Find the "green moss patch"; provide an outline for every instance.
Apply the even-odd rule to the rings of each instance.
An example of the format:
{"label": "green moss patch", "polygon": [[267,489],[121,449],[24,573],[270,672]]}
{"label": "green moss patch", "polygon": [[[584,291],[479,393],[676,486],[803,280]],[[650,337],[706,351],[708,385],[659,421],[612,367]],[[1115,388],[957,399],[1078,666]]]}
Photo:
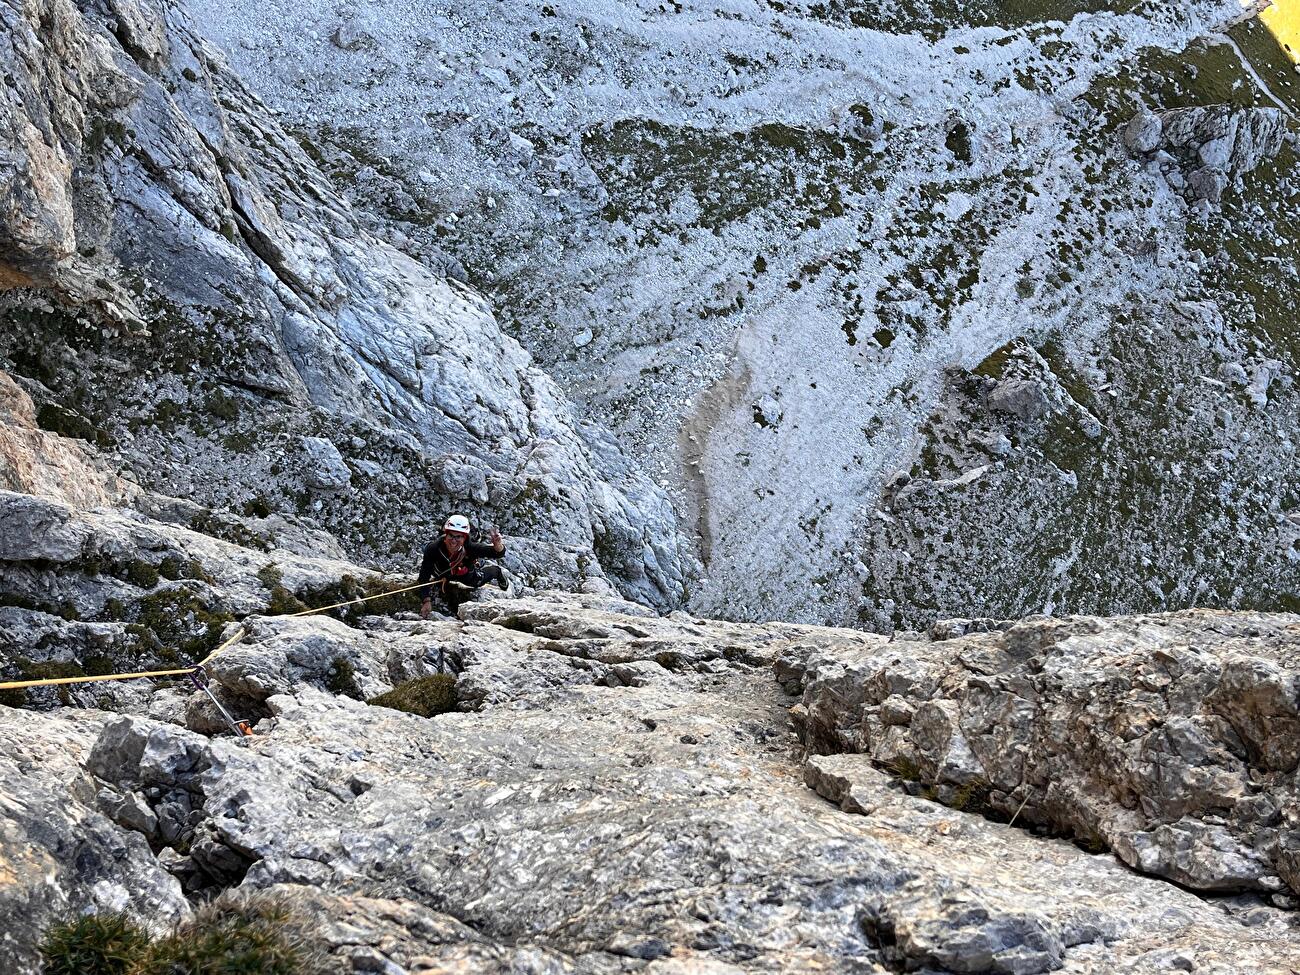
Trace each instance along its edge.
{"label": "green moss patch", "polygon": [[406,582],[391,584],[378,575],[361,579],[345,574],[336,585],[306,590],[300,593],[301,598],[312,607],[324,606],[364,598],[368,601],[331,610],[330,614],[350,624],[356,624],[363,616],[390,615],[398,612],[414,610],[418,604],[418,591],[398,592],[392,591],[404,589],[412,583]]}
{"label": "green moss patch", "polygon": [[414,679],[399,685],[389,692],[370,699],[367,703],[425,717],[429,717],[455,710],[457,700],[455,676],[447,674],[438,674]]}
{"label": "green moss patch", "polygon": [[46,403],[37,410],[37,424],[43,429],[65,437],[88,441],[102,447],[109,447],[112,443],[111,438],[83,416],[74,411],[52,403]]}
{"label": "green moss patch", "polygon": [[244,526],[241,522],[231,517],[210,511],[204,511],[191,518],[190,528],[195,531],[215,537],[239,546],[264,551],[268,551],[268,545],[264,539]]}
{"label": "green moss patch", "polygon": [[234,621],[234,617],[219,606],[209,604],[204,598],[182,585],[150,594],[139,601],[134,608],[135,622],[149,634],[139,632],[145,641],[154,643],[162,659],[169,662],[180,660],[191,662],[197,661],[218,644],[225,626]]}
{"label": "green moss patch", "polygon": [[332,661],[330,675],[326,682],[326,686],[333,694],[359,699],[363,696],[356,679],[356,667],[348,657],[338,656]]}

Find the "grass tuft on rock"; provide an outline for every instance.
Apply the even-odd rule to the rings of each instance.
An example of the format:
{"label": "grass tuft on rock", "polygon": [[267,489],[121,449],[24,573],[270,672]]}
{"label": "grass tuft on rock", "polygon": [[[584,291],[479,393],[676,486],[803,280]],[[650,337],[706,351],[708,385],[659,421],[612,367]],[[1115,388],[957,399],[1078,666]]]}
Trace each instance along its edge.
{"label": "grass tuft on rock", "polygon": [[228,893],[203,907],[165,937],[155,939],[121,912],[91,915],[51,925],[41,945],[44,975],[322,975],[327,969],[325,959],[305,941],[307,929],[283,898],[257,891],[252,894]]}
{"label": "grass tuft on rock", "polygon": [[149,949],[150,939],[144,930],[120,912],[84,916],[52,925],[47,931],[40,946],[44,975],[134,975]]}
{"label": "grass tuft on rock", "polygon": [[160,582],[160,572],[158,568],[143,560],[132,560],[125,569],[126,580],[137,587],[144,589],[153,589]]}
{"label": "grass tuft on rock", "polygon": [[198,910],[192,919],[170,936],[155,943],[149,954],[147,966],[138,975],[301,975],[317,970],[295,922],[294,914],[283,899],[265,895],[240,895],[228,894]]}
{"label": "grass tuft on rock", "polygon": [[413,679],[399,685],[390,691],[370,699],[367,703],[426,717],[431,717],[454,710],[457,702],[456,678],[449,674],[437,674]]}
{"label": "grass tuft on rock", "polygon": [[326,681],[326,688],[336,695],[345,696],[356,699],[361,699],[362,693],[359,685],[356,680],[356,668],[352,661],[345,656],[339,655],[332,660],[330,674]]}

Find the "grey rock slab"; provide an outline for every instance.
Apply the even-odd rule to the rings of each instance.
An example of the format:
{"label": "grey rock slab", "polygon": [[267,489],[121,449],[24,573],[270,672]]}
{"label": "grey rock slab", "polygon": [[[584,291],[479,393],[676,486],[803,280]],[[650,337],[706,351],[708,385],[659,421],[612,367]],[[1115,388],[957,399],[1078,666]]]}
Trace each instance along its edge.
{"label": "grey rock slab", "polygon": [[549,948],[504,944],[471,928],[454,918],[410,901],[328,893],[312,887],[285,884],[269,888],[301,916],[319,940],[319,947],[344,971],[433,975],[490,975],[505,971],[524,971],[541,975],[567,975],[571,973],[622,970],[618,967],[588,965]]}
{"label": "grey rock slab", "polygon": [[[608,432],[578,417],[555,383],[500,329],[484,296],[375,236],[301,146],[195,30],[186,12],[148,0],[122,0],[107,10],[61,0],[13,0],[8,4],[0,60],[13,95],[0,106],[0,131],[10,134],[0,176],[0,293],[35,324],[0,335],[0,356],[43,364],[26,370],[49,381],[43,396],[59,409],[77,403],[149,487],[219,506],[255,505],[320,517],[354,554],[365,549],[395,564],[418,559],[419,541],[407,538],[404,557],[380,538],[427,516],[425,488],[449,501],[463,496],[459,480],[443,495],[428,463],[444,455],[468,458],[479,472],[466,497],[487,503],[486,475],[516,486],[496,499],[490,517],[552,546],[575,548],[629,594],[664,607],[676,603],[692,566],[665,491],[629,460]],[[383,477],[355,477],[349,460],[381,464]],[[74,337],[83,325],[106,339],[92,349]],[[29,437],[23,455],[51,453]],[[27,298],[10,293],[19,285],[44,290]],[[348,31],[342,49],[367,47]],[[167,331],[165,340],[150,341],[154,322]]]}
{"label": "grey rock slab", "polygon": [[1290,863],[1296,792],[1297,672],[1300,617],[1191,611],[1182,613],[1106,620],[1086,617],[1027,620],[1003,630],[935,640],[901,637],[870,651],[828,650],[808,655],[802,675],[802,701],[795,714],[801,737],[813,752],[856,751],[936,788],[941,799],[987,791],[989,805],[1007,817],[1020,810],[1020,822],[1070,832],[1085,842],[1106,844],[1132,866],[1202,890],[1276,890]]}
{"label": "grey rock slab", "polygon": [[303,437],[300,442],[305,454],[306,480],[309,485],[322,491],[340,491],[345,489],[351,484],[351,473],[337,447],[330,441],[320,437]]}
{"label": "grey rock slab", "polygon": [[1033,420],[1043,415],[1048,407],[1048,401],[1042,386],[1034,380],[1014,378],[1001,381],[990,393],[988,399],[990,407],[997,411],[1010,414],[1022,420]]}
{"label": "grey rock slab", "polygon": [[[906,794],[865,755],[813,758],[802,775],[787,749],[785,697],[752,665],[737,661],[716,673],[670,671],[640,687],[556,683],[548,676],[566,644],[613,639],[610,628],[653,629],[656,644],[691,643],[715,629],[736,643],[776,643],[772,657],[809,634],[725,624],[623,618],[554,596],[499,619],[547,629],[547,637],[485,622],[436,624],[445,637],[459,624],[481,645],[462,659],[461,681],[498,663],[485,645],[497,632],[517,656],[499,698],[476,711],[422,719],[304,688],[266,700],[272,713],[245,747],[126,717],[104,731],[125,750],[168,757],[142,763],[162,781],[199,749],[196,794],[206,815],[199,834],[247,869],[245,885],[299,884],[331,894],[363,894],[432,907],[494,941],[542,948],[576,960],[602,952],[624,960],[661,952],[754,972],[810,969],[876,972],[894,966],[1016,972],[1090,970],[1071,961],[1080,948],[1117,967],[1145,952],[1166,948],[1208,959],[1217,951],[1264,972],[1282,963],[1295,939],[1286,914],[1266,908],[1252,928],[1164,881],[1136,876],[1112,856],[1096,856]],[[1006,660],[1042,652],[1041,634],[1011,632],[1028,646],[1001,653]],[[936,701],[936,741],[951,733],[954,711]],[[927,683],[911,674],[892,686],[898,695]],[[124,764],[122,787],[147,787]],[[964,641],[1007,637],[987,634],[933,645],[961,649]],[[951,755],[951,743],[938,742],[935,754]],[[622,643],[649,639],[624,631]]]}
{"label": "grey rock slab", "polygon": [[[1163,880],[1137,875],[1118,861],[910,795],[866,753],[813,757],[801,768],[789,726],[791,700],[767,672],[775,661],[806,666],[805,694],[815,693],[835,666],[871,688],[850,706],[869,730],[874,698],[926,696],[931,759],[950,761],[958,732],[982,755],[948,692],[957,677],[989,683],[1004,669],[1050,657],[1054,646],[1108,632],[1101,622],[1044,632],[1044,622],[917,646],[916,666],[876,680],[867,666],[873,653],[891,661],[898,647],[879,637],[792,626],[758,626],[624,615],[585,605],[594,597],[549,593],[518,606],[474,604],[500,620],[369,620],[351,636],[337,620],[255,621],[254,643],[288,692],[268,696],[254,738],[211,737],[135,715],[89,718],[65,764],[30,768],[41,789],[65,791],[68,779],[87,779],[60,815],[93,816],[131,852],[120,867],[126,906],[147,902],[150,876],[201,894],[229,885],[285,891],[312,919],[319,942],[353,971],[477,971],[514,964],[554,972],[743,972],[919,970],[1037,972],[1142,971],[1145,957],[1186,957],[1200,970],[1283,972],[1297,945],[1292,916],[1259,903],[1229,912]],[[390,661],[409,674],[429,668],[427,649],[439,645],[462,685],[488,688],[474,709],[425,719],[326,693],[318,685],[313,640],[356,649],[359,675]],[[126,815],[115,797],[137,796],[156,818],[163,851],[155,860],[139,832],[150,818]],[[1268,630],[1259,617],[1182,620],[1186,632]],[[36,714],[27,739],[58,742],[72,718]],[[709,666],[668,668],[636,654],[671,649]],[[54,885],[64,901],[85,895],[80,877],[67,874]],[[926,647],[952,661],[950,673],[927,674]],[[591,646],[620,647],[618,664],[591,655]],[[111,804],[128,830],[93,810]],[[29,952],[37,930],[28,925],[18,950]],[[0,745],[0,756],[23,748],[21,737]],[[0,864],[25,847],[5,841]],[[906,747],[909,725],[889,725]],[[732,654],[699,651],[710,641]]]}
{"label": "grey rock slab", "polygon": [[[1112,858],[1098,858],[923,801],[873,788],[887,811],[856,821],[814,804],[789,775],[788,762],[736,734],[747,722],[779,720],[781,714],[734,682],[718,696],[671,687],[538,689],[525,709],[508,706],[426,720],[371,710],[308,690],[269,701],[277,716],[248,750],[212,744],[221,764],[204,773],[203,789],[223,843],[258,854],[246,882],[306,881],[331,888],[375,882],[403,898],[431,904],[499,938],[538,940],[575,955],[605,945],[628,931],[711,954],[748,971],[787,970],[818,960],[850,970],[874,970],[861,959],[882,957],[853,920],[862,904],[879,904],[880,922],[916,932],[903,941],[906,958],[929,962],[984,945],[1008,971],[1050,971],[1067,944],[1162,930],[1177,943],[1193,918],[1235,938],[1197,898],[1134,876]],[[359,773],[375,784],[361,795],[337,792],[329,785]],[[1243,959],[1268,950],[1243,934]]]}
{"label": "grey rock slab", "polygon": [[66,710],[59,715],[40,715],[0,706],[0,932],[0,970],[17,973],[36,971],[36,947],[50,922],[84,912],[127,910],[152,925],[165,925],[186,915],[190,908],[176,879],[158,864],[143,834],[134,827],[149,827],[148,810],[138,810],[137,799],[115,800],[108,805],[128,823],[140,817],[129,829],[118,825],[100,809],[101,788],[86,771],[87,755],[102,727],[113,715],[90,711]]}
{"label": "grey rock slab", "polygon": [[1125,129],[1124,140],[1129,150],[1136,153],[1145,153],[1153,151],[1159,147],[1162,128],[1162,122],[1160,116],[1153,112],[1143,110],[1133,117]]}

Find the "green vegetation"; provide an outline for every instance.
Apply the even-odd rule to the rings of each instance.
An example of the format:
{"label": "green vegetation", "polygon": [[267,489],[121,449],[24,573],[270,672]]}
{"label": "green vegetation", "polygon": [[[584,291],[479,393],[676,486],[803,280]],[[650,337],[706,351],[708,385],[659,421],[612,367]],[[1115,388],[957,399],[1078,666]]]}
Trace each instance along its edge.
{"label": "green vegetation", "polygon": [[243,509],[243,513],[246,517],[263,518],[267,518],[272,514],[272,510],[266,498],[261,495],[258,495],[244,504]]}
{"label": "green vegetation", "polygon": [[[784,0],[767,0],[768,5],[778,11],[794,7],[803,9],[812,16],[831,22],[897,33],[918,32],[931,41],[939,40],[955,26],[1017,28],[1053,20],[1068,22],[1079,13],[1131,9],[1135,0],[894,0],[885,4],[872,0],[816,0],[797,4]],[[964,49],[956,53],[970,53]]]}
{"label": "green vegetation", "polygon": [[[271,563],[258,570],[258,578],[272,595],[266,610],[268,615],[282,615],[331,606],[335,606],[328,614],[353,626],[364,616],[390,614],[413,609],[412,592],[391,592],[394,588],[401,590],[407,588],[405,582],[392,587],[380,576],[371,576],[361,581],[352,575],[343,575],[337,584],[305,588],[294,593],[283,585],[283,573],[277,564]],[[335,605],[364,598],[369,601],[343,606]]]}
{"label": "green vegetation", "polygon": [[259,580],[269,590],[270,598],[266,608],[266,614],[271,616],[288,615],[305,611],[310,608],[283,585],[283,573],[277,564],[272,562],[262,567],[257,574]]}
{"label": "green vegetation", "polygon": [[[342,185],[356,185],[357,174],[363,169],[370,168],[393,180],[404,183],[408,191],[419,192],[418,188],[404,181],[404,175],[380,149],[370,132],[357,126],[340,126],[321,124],[309,130],[289,128],[289,132],[309,159],[336,183]],[[386,216],[393,220],[432,229],[441,236],[447,225],[438,222],[443,214],[416,198],[415,206],[399,205],[390,196],[375,201]]]}
{"label": "green vegetation", "polygon": [[127,137],[127,129],[122,123],[99,114],[94,117],[90,130],[86,135],[84,145],[85,152],[92,154],[96,153],[107,143],[121,144],[125,142]]}
{"label": "green vegetation", "polygon": [[945,141],[945,146],[959,162],[969,164],[972,160],[972,147],[969,128],[967,124],[959,120],[949,128]]}
{"label": "green vegetation", "polygon": [[283,582],[283,573],[278,564],[272,562],[267,564],[258,570],[257,575],[260,582],[269,590],[273,589],[278,586],[282,586]]}
{"label": "green vegetation", "polygon": [[997,380],[1003,378],[1009,366],[1019,358],[1023,357],[1024,344],[1014,340],[1000,347],[984,359],[972,370],[973,374],[986,378]]}
{"label": "green vegetation", "polygon": [[149,563],[141,560],[132,560],[126,568],[125,577],[127,581],[142,589],[152,589],[160,582],[160,573],[158,569]]}
{"label": "green vegetation", "polygon": [[[1058,335],[1072,334],[1079,293],[1095,279],[1097,243],[1111,238],[1138,260],[1171,257],[1170,292],[1115,293],[1108,307],[1089,307],[1088,316],[1108,323],[1092,348],[1077,350],[1044,333],[998,348],[971,372],[995,380],[1023,371],[1058,383],[1074,402],[1027,425],[986,413],[978,399],[984,384],[955,376],[944,406],[922,430],[921,472],[946,477],[990,461],[986,446],[953,425],[952,416],[972,416],[1010,438],[1015,449],[976,485],[962,492],[915,492],[898,524],[872,526],[875,547],[913,550],[923,571],[882,569],[863,585],[863,626],[917,626],[961,606],[979,605],[993,615],[1012,617],[1048,604],[1060,612],[1142,612],[1189,605],[1283,609],[1295,604],[1284,554],[1274,545],[1276,513],[1300,506],[1300,481],[1287,459],[1300,400],[1286,382],[1273,382],[1266,406],[1252,401],[1243,386],[1218,380],[1223,363],[1280,359],[1287,374],[1300,365],[1297,273],[1291,254],[1300,231],[1294,195],[1295,147],[1290,144],[1227,190],[1219,207],[1156,210],[1119,137],[1139,100],[1155,111],[1219,104],[1245,108],[1294,103],[1300,80],[1259,23],[1245,22],[1229,32],[1270,89],[1263,92],[1230,44],[1197,41],[1180,53],[1150,49],[1127,61],[1075,100],[1069,124],[1083,178],[1081,194],[1063,203],[1043,255],[1017,269],[1013,287],[1036,310],[1067,323]],[[1125,235],[1113,222],[1114,213],[1145,208],[1167,224],[1162,232]],[[891,280],[877,301],[898,302],[907,311],[880,319],[913,328],[908,289]],[[1226,345],[1215,348],[1213,314],[1202,323],[1181,310],[1202,302],[1223,312]],[[900,222],[910,232],[926,226],[921,212]],[[927,279],[907,273],[905,285],[922,290]],[[1178,225],[1185,220],[1187,233],[1179,248]],[[907,608],[878,610],[889,599]]]}
{"label": "green vegetation", "polygon": [[[1244,179],[1241,193],[1230,190],[1222,200],[1220,221],[1189,225],[1189,246],[1208,254],[1220,253],[1226,258],[1214,262],[1203,281],[1208,294],[1218,299],[1232,321],[1263,342],[1273,355],[1293,369],[1300,365],[1300,332],[1295,327],[1300,308],[1297,298],[1297,269],[1289,251],[1300,238],[1300,210],[1289,186],[1297,167],[1297,156],[1292,146],[1284,146],[1275,159],[1266,162]],[[1232,227],[1232,233],[1222,234],[1222,226]]]}
{"label": "green vegetation", "polygon": [[337,695],[350,697],[358,700],[362,698],[362,692],[356,680],[356,673],[355,666],[349,658],[339,655],[331,663],[331,672],[325,686],[333,693]]}
{"label": "green vegetation", "polygon": [[238,401],[217,388],[208,397],[205,404],[207,411],[214,416],[231,423],[241,415]]}
{"label": "green vegetation", "polygon": [[430,717],[455,710],[457,701],[455,677],[449,674],[437,674],[406,681],[388,692],[370,699],[367,703],[426,717]]}
{"label": "green vegetation", "polygon": [[405,589],[410,583],[403,582],[392,586],[380,576],[371,576],[361,581],[352,575],[343,575],[336,585],[301,590],[301,595],[310,607],[322,607],[367,597],[367,602],[340,607],[329,611],[331,615],[353,626],[364,616],[387,615],[415,609],[415,591],[392,594],[393,589]]}
{"label": "green vegetation", "polygon": [[102,447],[111,447],[112,439],[83,416],[74,411],[52,403],[46,403],[39,407],[36,418],[39,427],[64,437],[86,440]]}
{"label": "green vegetation", "polygon": [[680,232],[678,221],[669,213],[687,190],[699,205],[699,215],[692,226],[719,233],[723,227],[767,207],[778,207],[800,215],[804,229],[816,228],[823,219],[844,215],[844,195],[864,188],[876,151],[872,144],[854,136],[771,123],[729,133],[686,126],[670,126],[646,119],[631,119],[589,130],[583,136],[583,151],[611,195],[601,215],[608,221],[635,224],[642,246]]}
{"label": "green vegetation", "polygon": [[120,911],[80,917],[50,926],[40,946],[44,975],[133,975],[140,971],[140,963],[148,953],[151,942],[145,930]]}
{"label": "green vegetation", "polygon": [[304,926],[283,899],[260,893],[245,895],[229,893],[200,909],[166,936],[155,939],[122,912],[84,916],[50,926],[40,947],[45,975],[319,975],[325,971],[323,959],[305,943]]}
{"label": "green vegetation", "polygon": [[260,536],[246,528],[242,523],[231,517],[206,510],[193,516],[189,526],[195,531],[215,537],[243,547],[256,549],[260,551],[268,551],[267,542]]}
{"label": "green vegetation", "polygon": [[202,596],[182,585],[148,594],[134,606],[136,621],[141,629],[134,632],[166,661],[196,662],[218,644],[225,626],[234,621],[234,617],[219,607],[209,605]]}
{"label": "green vegetation", "polygon": [[316,969],[316,962],[304,941],[292,912],[285,901],[266,895],[228,895],[196,911],[193,919],[154,945],[139,975],[291,975],[303,975]]}
{"label": "green vegetation", "polygon": [[901,755],[882,763],[883,769],[890,774],[906,782],[921,782],[926,778],[920,765],[907,756]]}
{"label": "green vegetation", "polygon": [[983,778],[975,777],[971,781],[957,789],[946,804],[955,810],[968,812],[986,817],[1001,818],[1000,813],[988,804],[992,789],[991,785]]}
{"label": "green vegetation", "polygon": [[[15,663],[18,673],[17,680],[44,680],[88,676],[82,665],[75,661],[54,661],[36,662],[20,657]],[[55,688],[60,704],[67,706],[72,703],[69,685],[59,685]],[[22,703],[10,706],[25,706],[28,689],[16,689],[12,693],[22,696]]]}
{"label": "green vegetation", "polygon": [[48,603],[13,594],[0,594],[0,606],[10,606],[35,612],[40,612],[59,617],[71,623],[79,620],[80,616],[75,604],[70,601],[66,601],[56,604]]}
{"label": "green vegetation", "polygon": [[164,558],[160,563],[156,570],[159,576],[170,581],[176,581],[187,577],[188,563],[179,556],[172,555]]}

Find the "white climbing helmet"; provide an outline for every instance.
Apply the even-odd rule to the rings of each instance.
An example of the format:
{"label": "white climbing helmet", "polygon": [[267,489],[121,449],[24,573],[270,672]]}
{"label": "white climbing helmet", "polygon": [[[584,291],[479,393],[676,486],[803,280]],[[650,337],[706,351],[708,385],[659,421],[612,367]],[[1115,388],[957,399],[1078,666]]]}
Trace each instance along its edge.
{"label": "white climbing helmet", "polygon": [[470,524],[467,518],[462,515],[453,515],[448,518],[443,527],[443,532],[452,532],[462,534],[468,536],[471,530]]}

